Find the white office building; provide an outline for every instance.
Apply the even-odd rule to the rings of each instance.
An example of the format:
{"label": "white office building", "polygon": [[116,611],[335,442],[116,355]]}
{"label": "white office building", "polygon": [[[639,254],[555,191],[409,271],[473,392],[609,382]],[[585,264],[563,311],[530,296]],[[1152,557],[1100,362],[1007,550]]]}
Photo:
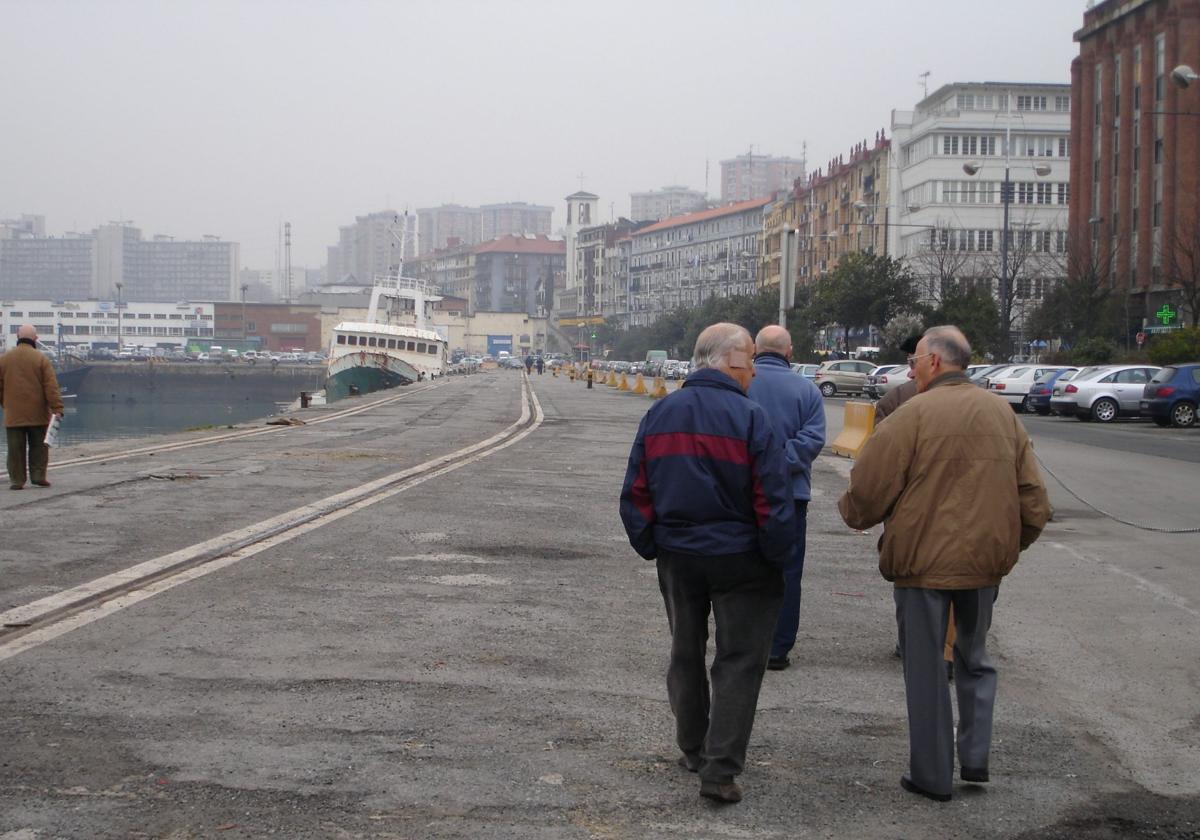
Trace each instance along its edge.
{"label": "white office building", "polygon": [[998,294],[1004,209],[1002,195],[1007,165],[1011,184],[1009,207],[1009,275],[1012,279],[1014,326],[1018,331],[1025,312],[1036,306],[1049,286],[1064,274],[1069,196],[1070,84],[987,83],[949,83],[923,100],[912,111],[892,111],[892,167],[888,206],[873,214],[876,221],[887,221],[888,253],[904,258],[923,282],[922,292],[929,298],[939,272],[978,284],[989,284]]}

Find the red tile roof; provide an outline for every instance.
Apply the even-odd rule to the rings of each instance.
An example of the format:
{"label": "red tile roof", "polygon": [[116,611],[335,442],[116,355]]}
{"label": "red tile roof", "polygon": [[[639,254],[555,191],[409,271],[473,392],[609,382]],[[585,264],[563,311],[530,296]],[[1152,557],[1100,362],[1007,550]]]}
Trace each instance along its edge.
{"label": "red tile roof", "polygon": [[540,234],[534,237],[527,237],[512,235],[505,235],[484,243],[475,246],[471,249],[475,254],[486,253],[521,253],[544,254],[566,254],[565,241],[552,239]]}
{"label": "red tile roof", "polygon": [[748,210],[762,207],[771,202],[773,197],[767,197],[747,200],[717,208],[695,212],[667,218],[649,226],[633,232],[633,237],[639,237],[651,233],[675,227],[709,220],[739,213]]}

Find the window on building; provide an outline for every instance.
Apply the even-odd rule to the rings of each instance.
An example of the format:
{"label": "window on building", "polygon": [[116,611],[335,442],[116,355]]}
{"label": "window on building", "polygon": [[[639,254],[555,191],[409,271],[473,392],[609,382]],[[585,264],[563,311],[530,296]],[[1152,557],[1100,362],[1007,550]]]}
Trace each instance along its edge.
{"label": "window on building", "polygon": [[336,338],[336,343],[340,345],[345,345],[347,342],[347,336],[339,334]]}
{"label": "window on building", "polygon": [[1022,95],[1017,96],[1017,111],[1043,111],[1047,110],[1047,96]]}
{"label": "window on building", "polygon": [[1154,79],[1155,99],[1156,103],[1161,103],[1164,97],[1165,81],[1165,34],[1159,34],[1155,36],[1154,47],[1155,53],[1154,57],[1155,71]]}
{"label": "window on building", "polygon": [[1030,204],[1034,203],[1034,184],[1031,182],[1020,182],[1016,184],[1017,192],[1017,204]]}
{"label": "window on building", "polygon": [[1059,137],[1057,143],[1058,157],[1065,158],[1069,157],[1069,137]]}
{"label": "window on building", "polygon": [[1057,204],[1062,205],[1069,205],[1069,183],[1064,182],[1057,184]]}
{"label": "window on building", "polygon": [[1053,189],[1054,185],[1049,183],[1036,183],[1036,203],[1040,205],[1048,205],[1053,203]]}
{"label": "window on building", "polygon": [[1070,104],[1071,100],[1069,95],[1059,95],[1055,97],[1055,111],[1060,112],[1070,112]]}
{"label": "window on building", "polygon": [[358,336],[354,335],[348,335],[347,338],[347,343],[352,346],[358,346]]}

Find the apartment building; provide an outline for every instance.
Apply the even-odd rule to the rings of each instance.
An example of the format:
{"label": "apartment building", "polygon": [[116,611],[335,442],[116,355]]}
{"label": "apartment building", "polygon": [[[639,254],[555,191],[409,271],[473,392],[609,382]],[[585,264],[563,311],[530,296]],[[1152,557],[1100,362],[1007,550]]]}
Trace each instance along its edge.
{"label": "apartment building", "polygon": [[544,236],[522,236],[508,235],[474,246],[471,250],[473,261],[473,285],[472,314],[478,311],[503,312],[522,312],[531,317],[544,317],[551,304],[556,281],[565,271],[566,246],[562,240],[554,240]]}
{"label": "apartment building", "polygon": [[651,324],[665,313],[679,307],[694,307],[713,296],[728,297],[755,293],[759,256],[759,240],[762,233],[765,209],[772,199],[764,197],[666,219],[631,233],[629,264],[629,320],[631,327]]}
{"label": "apartment building", "polygon": [[482,241],[482,211],[478,208],[468,207],[455,204],[444,204],[438,207],[417,209],[419,237],[418,256],[425,256],[440,250],[477,244]]}
{"label": "apartment building", "polygon": [[656,190],[631,193],[631,219],[639,221],[659,221],[666,218],[705,209],[708,205],[706,194],[683,186],[672,185]]}
{"label": "apartment building", "polygon": [[508,235],[520,235],[549,236],[552,231],[553,207],[530,204],[523,202],[482,205],[479,209],[480,217],[481,237],[479,241],[484,242]]}
{"label": "apartment building", "polygon": [[394,274],[401,260],[411,260],[416,256],[417,216],[388,209],[355,217],[354,224],[340,227],[338,244],[327,249],[326,281],[336,283],[355,282],[370,286],[376,277],[384,277]]}
{"label": "apartment building", "polygon": [[194,303],[118,302],[114,299],[92,300],[79,298],[63,300],[6,298],[0,302],[0,349],[10,348],[15,345],[17,330],[21,324],[32,323],[44,343],[117,350],[119,345],[143,345],[180,349],[192,338],[212,338],[214,334],[214,303]]}
{"label": "apartment building", "polygon": [[920,101],[912,111],[892,111],[893,179],[885,213],[889,254],[905,258],[921,284],[921,295],[936,300],[943,279],[972,282],[1000,293],[1001,241],[1005,235],[1004,210],[1008,206],[1009,303],[1018,335],[1025,314],[1038,304],[1046,291],[1065,274],[1068,210],[1071,198],[1071,93],[1069,85],[990,82],[948,84]]}
{"label": "apartment building", "polygon": [[721,162],[721,202],[725,203],[749,200],[776,192],[790,189],[796,179],[805,177],[805,159],[748,153]]}
{"label": "apartment building", "polygon": [[[1195,317],[1179,285],[1182,278],[1195,286],[1200,277],[1200,88],[1195,71],[1200,65],[1200,4],[1194,0],[1106,0],[1084,11],[1082,28],[1074,34],[1080,54],[1071,64],[1072,134],[1070,233],[1073,263],[1092,264],[1111,274],[1111,283],[1127,297],[1128,329],[1169,329]],[[1163,323],[1154,316],[1163,306],[1179,314]]]}

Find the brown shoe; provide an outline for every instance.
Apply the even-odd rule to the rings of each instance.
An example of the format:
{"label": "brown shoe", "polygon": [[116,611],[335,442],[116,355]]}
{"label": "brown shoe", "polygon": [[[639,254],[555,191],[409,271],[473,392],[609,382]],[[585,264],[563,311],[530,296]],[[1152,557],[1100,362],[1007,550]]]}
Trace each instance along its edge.
{"label": "brown shoe", "polygon": [[50,487],[51,483],[47,480],[33,480],[31,484],[42,487]]}
{"label": "brown shoe", "polygon": [[678,765],[690,772],[694,773],[698,771],[700,764],[700,757],[697,755],[682,754],[677,760]]}
{"label": "brown shoe", "polygon": [[24,484],[17,484],[13,483],[15,484],[10,484],[10,490],[20,490],[24,488]]}
{"label": "brown shoe", "polygon": [[700,788],[700,795],[716,801],[728,804],[738,803],[742,800],[743,794],[740,785],[732,781],[723,783],[712,781],[702,780]]}

